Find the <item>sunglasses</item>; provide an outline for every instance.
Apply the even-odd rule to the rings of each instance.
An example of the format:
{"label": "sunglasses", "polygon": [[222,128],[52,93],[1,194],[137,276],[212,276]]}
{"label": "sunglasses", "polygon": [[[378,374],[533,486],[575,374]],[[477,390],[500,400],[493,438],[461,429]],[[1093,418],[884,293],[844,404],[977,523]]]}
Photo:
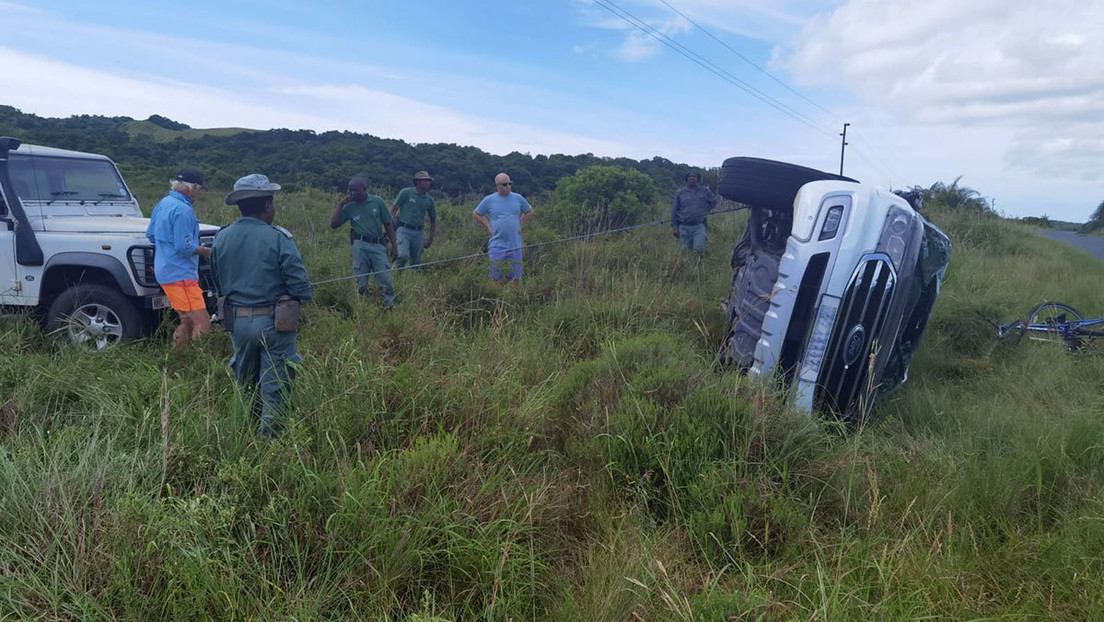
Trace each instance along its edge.
{"label": "sunglasses", "polygon": [[512,182],[505,182],[503,183],[499,183],[496,185],[503,186],[511,186],[512,184]]}

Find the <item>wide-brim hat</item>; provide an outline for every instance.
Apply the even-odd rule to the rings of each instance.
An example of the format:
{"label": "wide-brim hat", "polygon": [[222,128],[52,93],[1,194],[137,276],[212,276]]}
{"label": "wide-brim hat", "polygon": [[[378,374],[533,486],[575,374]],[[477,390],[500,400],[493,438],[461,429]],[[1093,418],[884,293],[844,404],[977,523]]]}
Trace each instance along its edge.
{"label": "wide-brim hat", "polygon": [[433,179],[428,172],[423,170],[416,172],[413,176],[413,181],[423,180],[427,180],[432,181]]}
{"label": "wide-brim hat", "polygon": [[226,196],[225,201],[227,205],[233,205],[238,203],[243,200],[259,197],[268,197],[273,196],[275,191],[280,190],[281,186],[271,182],[264,174],[249,174],[237,180],[234,185],[234,190]]}

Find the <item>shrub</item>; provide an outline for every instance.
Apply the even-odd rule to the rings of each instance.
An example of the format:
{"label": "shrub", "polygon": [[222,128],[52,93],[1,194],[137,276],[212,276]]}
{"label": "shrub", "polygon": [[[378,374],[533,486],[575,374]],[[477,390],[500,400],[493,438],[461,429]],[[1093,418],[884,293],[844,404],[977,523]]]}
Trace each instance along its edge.
{"label": "shrub", "polygon": [[552,226],[569,233],[581,233],[607,227],[616,228],[638,224],[653,210],[659,197],[659,188],[651,178],[639,171],[622,169],[614,166],[596,165],[581,170],[559,181],[556,188],[556,200],[549,211],[549,220]]}
{"label": "shrub", "polygon": [[1104,200],[1097,207],[1090,218],[1081,228],[1081,233],[1086,233],[1104,228]]}

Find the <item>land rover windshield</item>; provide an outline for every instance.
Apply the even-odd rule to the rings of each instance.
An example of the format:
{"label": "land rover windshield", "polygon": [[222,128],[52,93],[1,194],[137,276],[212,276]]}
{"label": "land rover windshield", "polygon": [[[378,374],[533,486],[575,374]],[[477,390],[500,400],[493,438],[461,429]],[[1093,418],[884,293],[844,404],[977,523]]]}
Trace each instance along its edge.
{"label": "land rover windshield", "polygon": [[94,204],[106,202],[131,201],[131,196],[116,168],[109,159],[28,156],[12,153],[9,160],[9,172],[15,193],[24,201],[39,201],[47,205],[59,202],[77,202]]}

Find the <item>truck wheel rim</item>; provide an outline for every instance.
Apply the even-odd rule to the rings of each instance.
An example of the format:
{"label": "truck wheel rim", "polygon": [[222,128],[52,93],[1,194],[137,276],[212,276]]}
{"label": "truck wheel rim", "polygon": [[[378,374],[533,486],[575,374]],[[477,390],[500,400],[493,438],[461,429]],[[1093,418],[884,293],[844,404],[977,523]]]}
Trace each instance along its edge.
{"label": "truck wheel rim", "polygon": [[117,314],[108,307],[100,304],[85,304],[76,309],[69,317],[68,332],[71,339],[76,343],[93,347],[97,350],[101,350],[118,341],[122,338],[123,330],[122,324]]}

